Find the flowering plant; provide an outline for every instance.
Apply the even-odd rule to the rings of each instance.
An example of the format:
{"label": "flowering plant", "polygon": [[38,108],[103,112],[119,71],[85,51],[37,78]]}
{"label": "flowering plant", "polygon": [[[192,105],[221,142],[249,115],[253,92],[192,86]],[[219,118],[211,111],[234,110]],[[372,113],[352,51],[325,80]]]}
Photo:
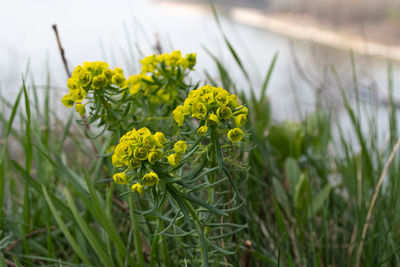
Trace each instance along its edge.
{"label": "flowering plant", "polygon": [[[155,250],[160,237],[171,237],[176,246],[184,248],[189,246],[194,249],[178,250],[182,259],[192,258],[194,265],[201,261],[203,266],[235,252],[237,246],[234,240],[235,233],[246,226],[233,224],[231,216],[243,203],[235,180],[246,175],[247,167],[243,159],[243,149],[247,140],[244,128],[247,121],[248,108],[239,104],[237,96],[221,88],[208,85],[200,87],[187,82],[189,73],[193,70],[196,62],[196,54],[187,54],[184,58],[179,51],[174,51],[169,54],[151,55],[141,60],[141,73],[125,78],[123,70],[117,67],[113,70],[104,62],[89,62],[77,67],[68,81],[69,93],[63,97],[62,102],[68,107],[75,105],[75,109],[82,117],[78,122],[83,125],[97,124],[102,130],[95,138],[102,136],[112,144],[109,154],[99,155],[111,161],[114,168],[112,180],[117,184],[127,186],[115,188],[122,198],[127,197],[130,206],[132,227],[138,226],[143,233],[150,231],[149,238]],[[141,247],[141,235],[139,229],[135,229],[135,241],[138,264],[144,267],[144,258]],[[151,227],[140,225],[140,218],[144,218]]]}

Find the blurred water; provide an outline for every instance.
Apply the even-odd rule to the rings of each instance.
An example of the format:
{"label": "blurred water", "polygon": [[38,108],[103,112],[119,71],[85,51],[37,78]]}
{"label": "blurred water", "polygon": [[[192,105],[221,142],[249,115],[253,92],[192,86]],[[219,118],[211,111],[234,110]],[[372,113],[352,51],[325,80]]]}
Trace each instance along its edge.
{"label": "blurred water", "polygon": [[[49,73],[57,97],[66,93],[66,77],[60,57],[54,34],[51,28],[52,24],[57,24],[71,69],[84,61],[104,60],[127,69],[127,74],[133,74],[141,57],[152,52],[156,39],[160,40],[165,51],[178,49],[185,53],[190,52],[197,52],[198,56],[197,76],[202,76],[202,69],[206,68],[212,74],[216,69],[212,61],[203,48],[206,47],[220,58],[228,66],[240,88],[248,91],[248,86],[225,46],[209,7],[199,7],[144,0],[118,0],[114,1],[96,0],[80,1],[76,0],[0,1],[0,54],[0,92],[12,99],[21,83],[21,77],[27,68],[29,62],[30,73],[37,84],[44,85]],[[242,59],[249,68],[256,92],[260,86],[274,53],[279,51],[279,57],[268,91],[272,104],[275,119],[298,119],[314,109],[314,96],[316,91],[330,103],[341,102],[336,83],[332,78],[330,66],[334,66],[346,88],[352,88],[352,80],[349,53],[301,41],[292,41],[285,37],[259,29],[238,24],[222,14],[222,24],[227,35],[239,52]],[[384,96],[387,92],[387,60],[358,55],[356,59],[359,82],[362,89],[362,98],[376,100],[376,95],[370,93],[370,88]],[[362,108],[378,116],[378,123],[387,124],[387,107],[367,104]],[[394,77],[398,76],[400,69],[399,64],[394,63]],[[297,58],[299,66],[295,66],[295,58]],[[395,92],[400,93],[398,86]],[[386,126],[382,126],[385,132]]]}

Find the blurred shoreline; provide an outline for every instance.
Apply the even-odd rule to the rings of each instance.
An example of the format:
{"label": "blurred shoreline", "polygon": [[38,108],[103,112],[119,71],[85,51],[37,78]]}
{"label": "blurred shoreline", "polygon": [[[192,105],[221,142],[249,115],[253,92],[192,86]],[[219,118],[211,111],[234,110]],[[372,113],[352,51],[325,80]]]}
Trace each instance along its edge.
{"label": "blurred shoreline", "polygon": [[291,14],[267,14],[253,9],[239,8],[233,8],[230,13],[232,19],[240,23],[250,26],[262,28],[272,32],[286,36],[295,39],[303,40],[342,50],[350,50],[356,53],[392,59],[400,62],[400,46],[387,45],[379,42],[370,41],[366,38],[359,35],[345,33],[338,31],[315,25],[316,23],[305,21],[308,19],[301,19],[300,15],[289,13]]}
{"label": "blurred shoreline", "polygon": [[[386,44],[385,41],[369,40],[370,36],[366,36],[365,32],[358,34],[352,29],[344,30],[343,27],[328,27],[313,16],[289,12],[269,12],[253,8],[237,7],[228,8],[224,6],[217,5],[217,10],[222,13],[227,15],[234,21],[244,25],[264,29],[270,32],[294,39],[306,41],[333,48],[343,50],[350,50],[358,54],[390,59],[400,62],[400,45]],[[211,12],[210,6],[202,2],[187,2],[179,0],[169,1],[162,0],[154,2],[158,5],[167,8],[189,12]]]}

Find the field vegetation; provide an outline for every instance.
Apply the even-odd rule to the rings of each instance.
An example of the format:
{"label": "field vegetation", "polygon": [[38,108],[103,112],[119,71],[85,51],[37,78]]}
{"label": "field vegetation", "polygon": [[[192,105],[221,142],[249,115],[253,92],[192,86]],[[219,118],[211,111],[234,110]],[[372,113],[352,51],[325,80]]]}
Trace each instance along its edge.
{"label": "field vegetation", "polygon": [[[44,94],[40,94],[34,83],[24,77],[16,100],[11,103],[4,95],[1,99],[0,126],[1,131],[0,160],[0,266],[349,266],[395,266],[400,260],[400,203],[398,199],[400,191],[399,123],[393,98],[394,84],[390,66],[388,67],[389,117],[387,140],[380,140],[374,117],[368,119],[368,132],[363,131],[355,61],[349,56],[353,69],[353,86],[345,89],[333,66],[330,70],[336,81],[355,140],[350,140],[332,112],[317,101],[315,111],[300,121],[276,121],[272,116],[268,94],[269,82],[279,56],[275,55],[266,70],[260,88],[256,88],[239,54],[221,30],[228,54],[233,58],[247,83],[242,89],[223,62],[209,52],[219,72],[213,73],[203,69],[205,80],[198,81],[191,78],[193,54],[175,65],[157,54],[142,62],[153,81],[142,77],[126,80],[140,87],[131,86],[127,92],[119,69],[113,69],[112,84],[96,80],[95,87],[86,88],[85,96],[68,94],[63,103],[69,106],[80,104],[86,96],[87,106],[76,106],[76,110],[63,109],[68,116],[59,116],[61,98],[54,98],[52,83],[48,83]],[[144,157],[138,162],[122,155],[124,150],[116,148],[134,127],[147,137],[162,131],[166,139],[160,142],[163,155],[155,159]],[[211,103],[206,116],[202,107],[191,109],[192,118],[180,106],[188,97],[189,91],[210,89],[216,99],[218,94],[225,94],[236,95],[239,103],[220,104],[222,98]],[[245,113],[247,121],[228,121],[231,115],[242,118]],[[333,139],[333,128],[338,129],[338,137]],[[148,153],[157,152],[151,143]],[[138,93],[145,87],[148,93]],[[91,64],[83,67],[92,70]]]}

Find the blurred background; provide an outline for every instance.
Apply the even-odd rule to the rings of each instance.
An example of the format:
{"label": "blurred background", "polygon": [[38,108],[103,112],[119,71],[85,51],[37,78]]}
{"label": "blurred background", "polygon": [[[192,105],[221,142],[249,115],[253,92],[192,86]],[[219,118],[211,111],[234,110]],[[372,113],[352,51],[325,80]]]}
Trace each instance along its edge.
{"label": "blurred background", "polygon": [[[275,70],[268,90],[274,116],[277,120],[290,119],[298,120],[313,109],[316,96],[323,99],[323,103],[333,109],[340,111],[341,107],[337,86],[331,75],[331,68],[335,67],[344,86],[353,82],[351,71],[350,51],[354,52],[361,100],[368,105],[380,106],[377,112],[386,112],[387,94],[387,73],[388,63],[392,65],[395,78],[399,70],[400,51],[397,46],[400,35],[400,1],[364,0],[245,0],[214,0],[214,4],[222,22],[222,29],[240,54],[256,83],[255,88],[260,87],[264,75],[275,53],[279,54]],[[204,48],[215,54],[233,73],[239,88],[246,90],[246,82],[235,64],[226,47],[208,1],[195,0],[177,1],[120,0],[114,1],[55,1],[45,0],[39,1],[18,0],[0,2],[0,69],[0,91],[11,98],[18,91],[22,75],[28,72],[39,86],[50,79],[56,94],[63,95],[66,91],[66,78],[52,25],[57,24],[70,69],[86,61],[103,60],[127,69],[128,74],[135,73],[139,59],[155,51],[159,45],[164,52],[177,49],[185,53],[196,52],[198,57],[197,75],[204,77],[203,70],[213,73],[217,68]],[[400,94],[395,90],[395,96]]]}

